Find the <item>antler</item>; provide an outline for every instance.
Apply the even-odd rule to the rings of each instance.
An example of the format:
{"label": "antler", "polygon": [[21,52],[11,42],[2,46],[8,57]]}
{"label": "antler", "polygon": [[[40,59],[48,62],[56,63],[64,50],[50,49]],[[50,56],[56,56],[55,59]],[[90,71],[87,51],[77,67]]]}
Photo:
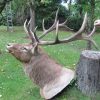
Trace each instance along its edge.
{"label": "antler", "polygon": [[[29,31],[28,32],[32,40],[33,39],[32,43],[33,41],[33,43],[36,42],[40,45],[52,45],[56,44],[67,43],[73,41],[80,40],[84,40],[92,42],[92,43],[97,49],[97,46],[94,40],[91,38],[93,34],[95,31],[97,25],[100,25],[100,19],[97,24],[97,21],[94,22],[94,27],[91,33],[87,35],[83,35],[82,33],[83,33],[86,27],[87,21],[87,13],[85,14],[83,22],[81,28],[75,33],[71,36],[67,38],[60,40],[58,36],[58,31],[59,27],[65,27],[69,28],[65,25],[67,21],[67,20],[64,22],[60,24],[59,25],[59,20],[57,20],[58,12],[58,11],[57,9],[55,20],[53,25],[47,30],[45,29],[44,24],[44,19],[42,24],[43,30],[43,34],[38,38],[36,34],[36,31],[37,27],[33,33],[31,30]],[[50,32],[54,30],[55,28],[56,30],[56,37],[54,41],[45,41],[39,40],[42,38]],[[26,25],[24,22],[25,25],[24,26],[25,30],[28,30],[26,29]],[[30,21],[29,22],[30,24]]]}
{"label": "antler", "polygon": [[[56,11],[56,17],[55,17],[55,20],[53,24],[49,29],[47,29],[44,27],[44,18],[42,23],[42,27],[43,27],[43,34],[38,38],[36,34],[36,30],[37,28],[35,28],[34,32],[33,32],[30,30],[30,26],[31,24],[30,24],[32,19],[31,18],[29,22],[27,20],[24,22],[24,29],[26,33],[29,34],[30,37],[33,43],[36,42],[36,41],[39,42],[40,39],[42,39],[45,35],[47,35],[49,32],[53,31],[54,29],[56,29],[57,20],[58,21],[57,18],[58,16],[59,9]],[[74,30],[68,27],[65,25],[67,23],[67,20],[64,21],[64,22],[59,24],[58,26],[60,27],[65,27],[66,29],[69,29],[69,30]],[[32,13],[32,12],[31,12]],[[31,14],[32,15],[32,14]],[[27,24],[28,23],[28,24]]]}
{"label": "antler", "polygon": [[84,18],[81,28],[78,30],[80,31],[78,31],[71,36],[62,40],[59,40],[58,35],[59,21],[57,21],[56,28],[56,37],[55,41],[40,41],[39,44],[51,45],[63,43],[67,43],[72,41],[81,40],[86,40],[92,42],[92,43],[97,49],[97,46],[95,42],[91,37],[95,31],[95,24],[93,30],[89,35],[85,36],[82,35],[83,31],[84,32],[87,22],[87,12],[84,17]]}
{"label": "antler", "polygon": [[40,44],[47,44],[51,45],[55,44],[66,43],[73,41],[82,39],[82,32],[84,31],[87,21],[87,14],[86,12],[83,23],[80,29],[78,29],[80,30],[75,33],[73,33],[75,34],[65,39],[61,40],[59,40],[58,35],[59,21],[57,22],[56,27],[56,37],[55,41],[41,41]]}
{"label": "antler", "polygon": [[[29,22],[27,20],[25,20],[24,25],[24,30],[28,35],[29,33],[30,39],[31,37],[32,43],[33,43],[37,41],[38,42],[39,41],[37,35],[36,34],[37,26],[34,30],[34,34],[33,35],[31,29],[30,31],[30,26],[31,18]],[[26,23],[28,22],[28,24]]]}
{"label": "antler", "polygon": [[[56,29],[56,25],[58,20],[57,21],[58,16],[59,8],[56,12],[56,15],[55,20],[53,24],[49,29],[45,29],[44,24],[44,18],[42,24],[43,30],[43,34],[38,38],[41,39],[42,38],[47,34],[55,29]],[[70,28],[65,25],[67,22],[67,20],[63,21],[65,22],[59,24],[58,26],[61,27],[65,27],[67,29],[72,30],[74,30]]]}

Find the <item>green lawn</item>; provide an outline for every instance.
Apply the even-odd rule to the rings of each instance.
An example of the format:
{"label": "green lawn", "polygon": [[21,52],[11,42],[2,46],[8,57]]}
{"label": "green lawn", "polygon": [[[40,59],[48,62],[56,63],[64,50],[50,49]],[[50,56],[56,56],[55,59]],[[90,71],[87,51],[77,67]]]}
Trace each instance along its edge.
{"label": "green lawn", "polygon": [[[0,27],[0,49],[2,53],[1,55],[0,53],[0,100],[43,100],[45,99],[41,98],[39,92],[39,88],[29,80],[29,79],[24,73],[23,69],[22,64],[13,57],[13,56],[6,52],[6,44],[10,42],[11,44],[12,42],[19,43],[27,43],[31,41],[23,37],[27,36],[23,30],[23,27],[17,27],[15,28],[13,33],[6,32],[6,27]],[[86,42],[82,41],[75,41],[77,42],[73,42],[66,44],[62,44],[54,46],[43,46],[43,47],[48,54],[53,58],[55,59],[64,66],[73,69],[75,69],[76,66],[75,65],[77,62],[79,58],[81,52],[86,46]],[[58,95],[53,99],[56,100],[100,100],[100,98],[89,99],[91,98],[82,94],[81,93],[77,88],[75,85],[75,82],[64,89],[63,92]],[[95,36],[94,34],[94,39],[95,39],[100,49],[100,34],[96,34]],[[60,38],[69,36],[69,33],[65,32],[59,32],[60,36]],[[46,35],[46,39],[54,39],[54,33],[47,36]],[[40,30],[38,33],[41,34]]]}

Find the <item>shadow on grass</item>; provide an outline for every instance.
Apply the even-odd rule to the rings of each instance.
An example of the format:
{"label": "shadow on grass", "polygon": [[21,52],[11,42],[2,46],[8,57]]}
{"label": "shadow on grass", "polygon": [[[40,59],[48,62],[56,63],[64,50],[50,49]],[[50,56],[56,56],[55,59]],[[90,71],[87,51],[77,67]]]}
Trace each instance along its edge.
{"label": "shadow on grass", "polygon": [[[73,83],[72,83],[62,90],[61,92],[51,99],[47,99],[50,100],[63,100],[61,98],[63,97],[61,96],[66,96],[68,91],[69,91],[73,88],[77,88],[75,86],[75,82],[77,81],[73,81]],[[68,98],[64,99],[65,100]],[[46,100],[45,98],[44,100]]]}

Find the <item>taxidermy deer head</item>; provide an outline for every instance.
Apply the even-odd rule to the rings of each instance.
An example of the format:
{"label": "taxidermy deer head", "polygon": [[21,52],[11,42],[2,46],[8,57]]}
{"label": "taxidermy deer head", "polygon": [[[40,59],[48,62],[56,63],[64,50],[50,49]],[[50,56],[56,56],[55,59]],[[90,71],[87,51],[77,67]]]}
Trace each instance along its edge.
{"label": "taxidermy deer head", "polygon": [[[32,32],[30,28],[32,18],[29,22],[25,21],[24,25],[24,29],[27,34],[29,34],[30,37],[32,41],[32,43],[27,44],[23,44],[11,43],[7,45],[7,48],[9,52],[10,53],[15,57],[21,62],[24,64],[24,68],[25,72],[33,82],[33,83],[37,84],[40,88],[40,93],[43,98],[48,99],[52,98],[53,97],[64,89],[70,82],[74,77],[74,72],[71,70],[63,67],[54,60],[48,56],[46,52],[43,51],[42,47],[39,46],[42,45],[54,45],[63,43],[67,43],[78,40],[84,40],[91,41],[96,47],[96,45],[92,38],[91,37],[95,31],[95,25],[98,23],[94,24],[94,26],[93,31],[88,35],[87,36],[83,36],[82,34],[85,29],[87,21],[87,13],[85,14],[83,22],[81,28],[75,33],[71,36],[67,38],[60,40],[58,37],[58,31],[59,27],[64,27],[69,28],[65,25],[67,21],[67,20],[63,23],[59,23],[59,20],[57,19],[58,11],[57,9],[55,20],[54,23],[50,28],[46,30],[44,26],[44,19],[42,25],[43,29],[43,33],[42,35],[38,37],[36,33],[37,28],[37,26],[33,32]],[[54,30],[55,28],[56,30],[56,36],[54,41],[45,41],[41,40],[43,37],[49,33]]]}

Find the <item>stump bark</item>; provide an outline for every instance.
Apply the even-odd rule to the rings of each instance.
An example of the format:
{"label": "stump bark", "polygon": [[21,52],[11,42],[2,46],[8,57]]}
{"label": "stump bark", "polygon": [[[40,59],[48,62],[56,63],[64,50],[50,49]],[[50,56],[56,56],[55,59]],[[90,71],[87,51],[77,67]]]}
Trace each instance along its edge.
{"label": "stump bark", "polygon": [[77,66],[76,70],[77,84],[78,87],[82,92],[83,93],[90,96],[98,92],[99,90],[100,92],[100,52],[94,51],[86,50],[82,52],[78,63]]}

